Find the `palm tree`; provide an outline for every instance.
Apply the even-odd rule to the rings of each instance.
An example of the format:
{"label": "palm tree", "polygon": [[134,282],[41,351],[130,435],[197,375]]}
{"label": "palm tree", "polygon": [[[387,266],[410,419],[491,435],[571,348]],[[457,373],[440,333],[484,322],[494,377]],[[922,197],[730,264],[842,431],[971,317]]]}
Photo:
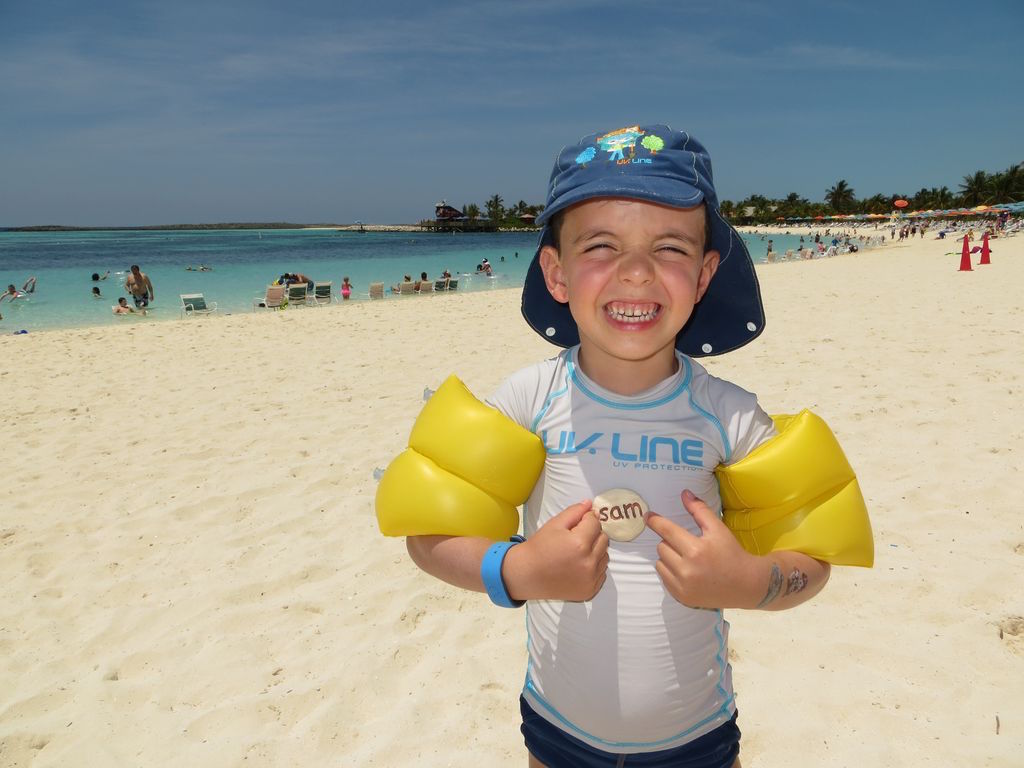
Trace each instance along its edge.
{"label": "palm tree", "polygon": [[910,198],[907,198],[910,205],[910,210],[925,210],[932,207],[931,202],[932,196],[931,191],[926,188],[922,188]]}
{"label": "palm tree", "polygon": [[470,221],[474,221],[478,219],[480,215],[480,209],[474,202],[463,207],[463,213]]}
{"label": "palm tree", "polygon": [[910,199],[912,207],[921,210],[950,208],[953,204],[954,198],[948,187],[944,186],[940,188],[934,187],[927,189],[923,188]]}
{"label": "palm tree", "polygon": [[989,177],[987,173],[979,170],[972,175],[963,177],[963,181],[960,185],[961,193],[960,197],[963,205],[968,206],[975,206],[987,203],[990,199],[989,182]]}
{"label": "palm tree", "polygon": [[860,206],[863,213],[888,214],[892,208],[890,197],[879,193],[862,201]]}
{"label": "palm tree", "polygon": [[505,211],[504,212],[503,200],[500,195],[495,194],[485,202],[485,207],[488,217],[491,221],[496,223],[501,221],[504,217]]}
{"label": "palm tree", "polygon": [[1005,172],[994,174],[989,181],[993,196],[993,202],[998,203],[1016,202],[1024,196],[1024,173],[1020,164],[1016,164],[1009,167]]}
{"label": "palm tree", "polygon": [[757,194],[750,196],[737,204],[736,215],[742,218],[746,218],[748,207],[753,209],[751,217],[758,222],[764,223],[769,221],[774,209],[773,203],[765,197]]}
{"label": "palm tree", "polygon": [[854,190],[849,186],[845,180],[839,180],[836,185],[826,191],[825,199],[836,213],[845,213],[853,209],[856,200]]}
{"label": "palm tree", "polygon": [[955,201],[955,197],[951,191],[947,186],[943,186],[937,189],[933,188],[934,192],[933,203],[935,209],[948,209],[953,207]]}
{"label": "palm tree", "polygon": [[810,204],[808,200],[802,197],[798,193],[790,192],[785,199],[779,202],[776,209],[776,213],[778,217],[788,218],[793,217],[802,217],[806,215],[807,208]]}

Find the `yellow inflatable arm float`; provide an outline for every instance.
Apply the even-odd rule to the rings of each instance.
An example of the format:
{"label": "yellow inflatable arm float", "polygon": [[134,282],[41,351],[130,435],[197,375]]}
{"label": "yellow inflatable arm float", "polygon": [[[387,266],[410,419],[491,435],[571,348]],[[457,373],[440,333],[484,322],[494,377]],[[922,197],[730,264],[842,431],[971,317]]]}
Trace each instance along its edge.
{"label": "yellow inflatable arm float", "polygon": [[734,464],[716,469],[723,506],[723,519],[747,551],[759,555],[778,550],[797,551],[836,565],[872,566],[874,555],[873,537],[865,503],[855,475],[832,431],[820,417],[805,410],[796,415],[772,416],[779,434]]}
{"label": "yellow inflatable arm float", "polygon": [[519,525],[517,507],[528,498],[543,468],[546,453],[541,438],[475,398],[459,379],[451,375],[429,399],[414,424],[407,449],[391,462],[380,481],[375,502],[379,528],[385,536],[432,535],[478,536],[496,540],[506,540],[517,533]]}

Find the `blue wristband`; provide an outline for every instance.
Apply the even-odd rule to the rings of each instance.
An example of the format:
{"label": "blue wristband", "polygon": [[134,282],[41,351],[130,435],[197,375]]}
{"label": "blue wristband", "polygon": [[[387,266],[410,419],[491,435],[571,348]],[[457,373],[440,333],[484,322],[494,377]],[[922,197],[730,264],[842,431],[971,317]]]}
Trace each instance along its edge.
{"label": "blue wristband", "polygon": [[510,542],[498,542],[489,547],[481,562],[481,576],[488,595],[493,603],[501,607],[514,608],[521,607],[525,601],[513,600],[508,593],[501,574],[502,564],[509,549],[524,540],[516,535]]}

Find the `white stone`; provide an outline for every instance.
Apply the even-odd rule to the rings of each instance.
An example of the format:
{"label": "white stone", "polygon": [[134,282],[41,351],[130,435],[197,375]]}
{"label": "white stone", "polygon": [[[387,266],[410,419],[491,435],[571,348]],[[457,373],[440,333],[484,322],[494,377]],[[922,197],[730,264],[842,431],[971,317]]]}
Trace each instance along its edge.
{"label": "white stone", "polygon": [[626,542],[635,539],[645,528],[645,516],[650,509],[642,497],[634,491],[626,489],[611,489],[598,494],[593,500],[593,510],[606,534],[613,540]]}

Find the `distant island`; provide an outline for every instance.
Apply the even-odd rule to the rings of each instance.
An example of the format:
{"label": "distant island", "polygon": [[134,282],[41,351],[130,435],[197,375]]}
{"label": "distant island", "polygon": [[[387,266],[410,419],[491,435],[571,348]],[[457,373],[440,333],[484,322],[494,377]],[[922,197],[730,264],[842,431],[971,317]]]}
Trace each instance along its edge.
{"label": "distant island", "polygon": [[[435,220],[424,220],[417,224],[332,224],[328,223],[316,224],[305,224],[284,222],[222,223],[128,226],[86,226],[44,225],[17,227],[0,227],[0,232],[38,233],[108,231],[188,231],[197,230],[210,231],[243,230],[324,230],[342,232],[426,232],[449,231]],[[520,223],[519,227],[496,227],[487,222],[479,222],[476,227],[465,227],[464,231],[490,232],[523,231],[532,231],[536,229],[531,223],[526,225]],[[461,232],[464,227],[457,227]]]}

